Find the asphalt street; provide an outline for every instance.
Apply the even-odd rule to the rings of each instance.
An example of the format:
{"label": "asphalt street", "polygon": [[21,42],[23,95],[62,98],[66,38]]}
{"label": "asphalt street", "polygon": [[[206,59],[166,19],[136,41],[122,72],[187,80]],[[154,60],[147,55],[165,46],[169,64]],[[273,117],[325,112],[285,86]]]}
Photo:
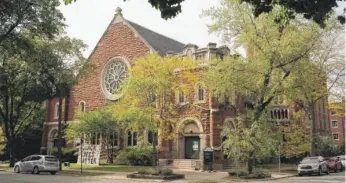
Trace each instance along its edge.
{"label": "asphalt street", "polygon": [[[334,173],[330,173],[330,175],[325,175],[319,176],[315,175],[309,176],[296,177],[280,179],[276,180],[269,181],[265,181],[267,183],[345,183],[345,170],[344,172]],[[258,181],[259,182],[261,182],[262,181]],[[255,182],[251,182],[254,183],[256,183]],[[257,183],[257,181],[256,182]]]}
{"label": "asphalt street", "polygon": [[133,181],[121,180],[100,179],[98,179],[95,177],[81,177],[77,176],[61,175],[55,175],[45,174],[43,173],[39,175],[27,174],[18,174],[6,172],[0,172],[0,183],[129,183]]}
{"label": "asphalt street", "polygon": [[[34,175],[30,174],[17,174],[6,172],[0,172],[0,183],[45,183],[43,182],[52,183],[109,183],[129,183],[135,181],[125,180],[118,180],[102,179],[95,177],[80,177],[76,176],[58,175],[53,176],[49,174]],[[345,172],[341,172],[339,173],[331,173],[330,175],[316,176],[311,176],[295,177],[269,181],[250,181],[253,183],[260,183],[258,182],[267,183],[345,183]],[[186,182],[181,180],[179,181],[172,181],[172,183],[177,182]],[[144,181],[138,181],[143,182]]]}

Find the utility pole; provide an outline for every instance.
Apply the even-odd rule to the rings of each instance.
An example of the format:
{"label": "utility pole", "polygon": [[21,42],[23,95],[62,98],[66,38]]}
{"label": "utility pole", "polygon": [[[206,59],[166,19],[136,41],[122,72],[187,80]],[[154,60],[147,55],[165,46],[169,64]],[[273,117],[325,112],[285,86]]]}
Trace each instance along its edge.
{"label": "utility pole", "polygon": [[82,169],[83,167],[82,166],[83,162],[82,164],[83,158],[83,143],[84,139],[83,141],[83,136],[82,134],[80,138],[81,140],[80,139],[81,144],[81,148],[80,146],[81,150],[80,153],[81,151],[80,158],[81,156],[80,161],[80,168],[81,172],[80,172],[82,176]]}
{"label": "utility pole", "polygon": [[280,135],[279,142],[279,173],[281,173],[281,144],[282,136],[280,128],[281,124],[279,124],[279,131]]}

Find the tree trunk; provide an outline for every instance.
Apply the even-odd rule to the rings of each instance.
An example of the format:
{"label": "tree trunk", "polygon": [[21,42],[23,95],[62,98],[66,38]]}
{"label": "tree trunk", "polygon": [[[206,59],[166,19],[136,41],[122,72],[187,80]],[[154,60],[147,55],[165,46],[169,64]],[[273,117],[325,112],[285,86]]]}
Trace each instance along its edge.
{"label": "tree trunk", "polygon": [[312,105],[311,107],[310,105],[311,113],[311,117],[310,115],[311,121],[311,147],[310,156],[315,156],[316,154],[316,133],[315,126],[314,115],[315,117],[314,105]]}
{"label": "tree trunk", "polygon": [[254,152],[250,152],[249,157],[250,157],[247,162],[247,169],[249,174],[251,174],[253,170],[253,158]]}
{"label": "tree trunk", "polygon": [[13,147],[14,147],[13,142],[13,140],[11,139],[7,141],[7,146],[10,158],[10,162],[9,167],[13,167],[15,163],[15,155]]}
{"label": "tree trunk", "polygon": [[58,115],[58,142],[57,146],[58,150],[59,169],[60,170],[62,170],[62,102],[63,98],[61,97],[59,97]]}
{"label": "tree trunk", "polygon": [[157,159],[156,157],[157,155],[156,142],[155,133],[153,133],[153,140],[152,144],[153,148],[153,160],[152,165],[155,170]]}

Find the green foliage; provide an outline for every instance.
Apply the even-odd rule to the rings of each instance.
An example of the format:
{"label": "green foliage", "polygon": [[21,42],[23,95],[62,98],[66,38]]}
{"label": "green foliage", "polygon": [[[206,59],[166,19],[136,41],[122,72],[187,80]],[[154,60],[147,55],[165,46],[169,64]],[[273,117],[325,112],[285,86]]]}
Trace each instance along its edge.
{"label": "green foliage", "polygon": [[306,152],[310,152],[311,148],[311,135],[309,132],[309,122],[304,120],[303,111],[293,113],[292,118],[291,116],[290,124],[281,128],[283,131],[284,138],[282,144],[281,152],[286,158],[295,157],[303,154]]}
{"label": "green foliage", "polygon": [[[250,4],[254,6],[253,13],[256,17],[261,15],[263,13],[267,13],[272,11],[278,6],[285,8],[284,16],[279,16],[275,21],[288,21],[292,19],[296,18],[296,14],[301,14],[307,19],[311,19],[322,26],[325,26],[325,22],[329,17],[334,8],[338,7],[337,2],[342,2],[342,0],[319,0],[315,1],[311,0],[300,0],[296,1],[288,0],[279,0],[281,1],[273,0],[267,0],[263,1],[253,0],[240,0],[241,2],[245,2]],[[340,23],[345,21],[344,16],[342,21],[342,16],[339,17],[341,18]]]}
{"label": "green foliage", "polygon": [[[149,2],[152,6],[153,7],[161,12],[161,16],[162,18],[167,20],[168,19],[173,18],[178,15],[181,11],[181,5],[184,0],[148,0],[148,4]],[[72,3],[72,1],[77,1],[75,0],[64,0],[66,5]],[[127,0],[123,0],[125,1]]]}
{"label": "green foliage", "polygon": [[[259,158],[272,157],[273,153],[276,148],[277,141],[275,140],[276,134],[268,124],[267,125],[266,114],[256,123],[251,123],[240,117],[233,120],[226,121],[222,129],[222,135],[228,137],[223,143],[224,152],[228,155],[228,157],[236,161],[242,161],[247,160],[251,158]],[[253,131],[257,132],[253,135]],[[251,153],[256,152],[253,154]]]}
{"label": "green foliage", "polygon": [[148,169],[144,169],[137,171],[137,173],[147,175],[151,175],[155,173],[155,170],[151,168],[146,168]]}
{"label": "green foliage", "polygon": [[137,165],[141,165],[148,166],[152,165],[153,159],[153,149],[151,145],[141,145],[141,146],[134,148],[121,150],[117,156],[115,160],[115,163],[120,164]]}
{"label": "green foliage", "polygon": [[[117,131],[117,121],[113,116],[112,112],[106,108],[101,108],[98,110],[86,112],[78,112],[75,118],[77,122],[69,124],[66,130],[67,140],[71,142],[74,141],[76,137],[77,138],[84,134],[89,138],[88,134],[95,133],[102,133],[104,137],[108,137],[112,133]],[[108,138],[103,138],[104,142],[108,140]]]}
{"label": "green foliage", "polygon": [[[62,161],[65,162],[76,163],[78,158],[78,150],[74,148],[62,148]],[[50,154],[56,156],[58,156],[58,149],[56,148],[52,148],[49,153]]]}
{"label": "green foliage", "polygon": [[317,139],[317,154],[326,157],[330,157],[339,155],[343,153],[342,147],[338,146],[339,145],[334,144],[334,141],[332,137],[328,136],[319,136]]}
{"label": "green foliage", "polygon": [[149,168],[141,170],[138,171],[139,174],[152,175],[164,175],[166,176],[171,175],[173,174],[173,170],[168,168],[161,168],[159,167],[154,169],[150,168]]}

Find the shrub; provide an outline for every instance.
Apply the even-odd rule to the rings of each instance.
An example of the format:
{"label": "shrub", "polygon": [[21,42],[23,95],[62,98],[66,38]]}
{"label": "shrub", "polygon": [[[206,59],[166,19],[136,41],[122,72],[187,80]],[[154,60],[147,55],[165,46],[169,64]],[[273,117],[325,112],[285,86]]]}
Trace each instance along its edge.
{"label": "shrub", "polygon": [[[65,161],[72,163],[76,163],[78,158],[78,150],[74,148],[62,148],[62,162],[66,162]],[[56,156],[58,156],[58,152],[57,148],[54,148],[50,150],[50,154]]]}
{"label": "shrub", "polygon": [[271,174],[267,172],[259,171],[255,172],[254,172],[250,174],[242,176],[240,176],[240,178],[249,179],[259,179],[270,178],[271,176]]}
{"label": "shrub", "polygon": [[149,168],[147,169],[143,169],[138,171],[139,174],[143,174],[148,175],[154,174],[155,172],[153,169]]}
{"label": "shrub", "polygon": [[121,150],[117,156],[114,163],[119,164],[137,165],[150,166],[151,166],[153,161],[152,154],[153,151],[151,146],[149,145],[144,145],[136,148],[130,149]]}
{"label": "shrub", "polygon": [[228,172],[229,176],[237,176],[237,174],[240,178],[242,176],[246,176],[249,174],[247,172],[241,171],[234,171],[232,172]]}

